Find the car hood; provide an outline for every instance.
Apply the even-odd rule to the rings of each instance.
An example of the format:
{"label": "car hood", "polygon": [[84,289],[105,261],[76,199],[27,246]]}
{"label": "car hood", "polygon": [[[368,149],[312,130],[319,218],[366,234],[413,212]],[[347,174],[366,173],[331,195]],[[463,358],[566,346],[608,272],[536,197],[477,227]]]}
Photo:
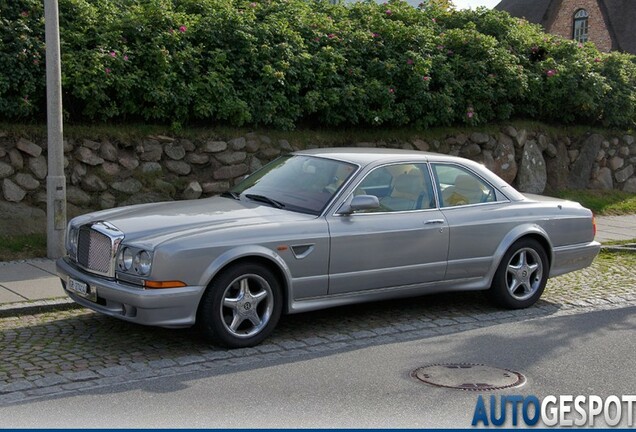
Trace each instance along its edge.
{"label": "car hood", "polygon": [[282,224],[294,221],[314,219],[316,216],[278,209],[258,203],[241,201],[223,197],[213,197],[205,199],[156,203],[137,205],[91,213],[74,219],[72,223],[76,226],[91,222],[102,221],[108,222],[123,232],[127,243],[134,242],[142,246],[152,247],[172,238],[229,228],[238,228],[275,223]]}

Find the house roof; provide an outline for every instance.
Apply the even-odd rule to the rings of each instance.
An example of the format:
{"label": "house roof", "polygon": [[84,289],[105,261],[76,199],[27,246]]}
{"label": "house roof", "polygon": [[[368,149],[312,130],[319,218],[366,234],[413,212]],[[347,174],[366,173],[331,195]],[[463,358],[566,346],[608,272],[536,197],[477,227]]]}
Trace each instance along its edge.
{"label": "house roof", "polygon": [[[636,54],[636,8],[633,0],[597,0],[608,24],[608,29],[613,40],[613,49]],[[545,28],[550,28],[558,10],[564,0],[502,0],[494,9],[508,11],[512,16],[522,17],[531,22],[540,24]]]}
{"label": "house roof", "polygon": [[495,6],[495,9],[509,12],[513,16],[524,18],[530,22],[540,24],[546,27],[547,21],[547,12],[553,0],[502,0],[499,4]]}
{"label": "house roof", "polygon": [[610,32],[615,40],[615,49],[636,54],[636,6],[633,0],[606,0],[599,2],[604,9],[609,22]]}

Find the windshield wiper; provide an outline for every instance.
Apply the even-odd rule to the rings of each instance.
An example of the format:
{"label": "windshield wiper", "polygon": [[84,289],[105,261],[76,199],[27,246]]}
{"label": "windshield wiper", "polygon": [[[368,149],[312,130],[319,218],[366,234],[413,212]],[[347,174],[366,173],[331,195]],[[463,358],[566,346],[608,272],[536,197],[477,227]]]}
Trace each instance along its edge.
{"label": "windshield wiper", "polygon": [[250,194],[246,194],[245,197],[252,200],[262,202],[269,204],[274,207],[280,209],[284,207],[285,207],[285,205],[281,203],[266,196],[262,195]]}
{"label": "windshield wiper", "polygon": [[240,194],[231,191],[228,191],[224,192],[219,196],[232,198],[236,200],[240,200]]}

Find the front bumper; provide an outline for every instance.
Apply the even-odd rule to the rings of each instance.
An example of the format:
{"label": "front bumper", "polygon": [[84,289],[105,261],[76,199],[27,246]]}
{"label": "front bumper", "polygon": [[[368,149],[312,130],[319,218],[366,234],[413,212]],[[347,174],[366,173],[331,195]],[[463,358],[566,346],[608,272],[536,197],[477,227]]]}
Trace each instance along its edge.
{"label": "front bumper", "polygon": [[593,241],[591,242],[554,248],[553,261],[551,266],[550,277],[553,277],[588,267],[593,261],[598,254],[601,246],[599,242]]}
{"label": "front bumper", "polygon": [[[147,289],[120,281],[108,279],[96,276],[79,269],[67,258],[60,258],[56,263],[57,273],[61,280],[66,294],[73,300],[81,305],[103,314],[139,324],[174,328],[191,326],[195,323],[197,308],[206,286],[189,286],[181,288],[159,289]],[[97,294],[96,301],[92,301],[68,290],[69,278],[88,284],[91,290],[95,290]]]}

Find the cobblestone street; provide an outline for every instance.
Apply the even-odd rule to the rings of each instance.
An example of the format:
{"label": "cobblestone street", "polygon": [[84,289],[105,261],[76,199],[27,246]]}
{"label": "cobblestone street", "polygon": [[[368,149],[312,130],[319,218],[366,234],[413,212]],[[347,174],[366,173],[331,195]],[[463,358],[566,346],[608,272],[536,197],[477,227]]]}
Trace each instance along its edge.
{"label": "cobblestone street", "polygon": [[636,254],[621,254],[602,253],[590,268],[550,280],[542,299],[536,306],[525,310],[507,311],[494,308],[481,293],[461,293],[425,296],[413,299],[381,302],[283,317],[273,336],[255,348],[228,350],[210,346],[193,330],[172,330],[139,326],[103,316],[80,307],[34,315],[0,318],[0,405],[56,394],[167,375],[171,375],[222,367],[232,367],[260,361],[278,361],[380,344],[425,338],[508,322],[549,316],[636,305]]}

